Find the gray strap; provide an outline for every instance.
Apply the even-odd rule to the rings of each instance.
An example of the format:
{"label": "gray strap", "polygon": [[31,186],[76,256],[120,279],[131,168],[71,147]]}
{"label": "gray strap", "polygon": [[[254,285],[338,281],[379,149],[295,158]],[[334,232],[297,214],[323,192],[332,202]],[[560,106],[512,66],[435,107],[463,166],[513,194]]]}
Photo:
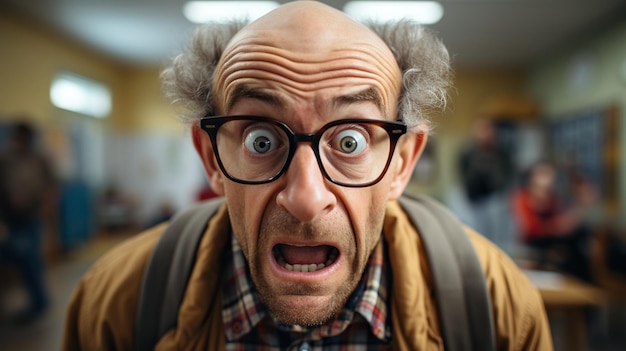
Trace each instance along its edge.
{"label": "gray strap", "polygon": [[[403,197],[400,202],[418,229],[426,249],[430,268],[433,275],[439,315],[446,350],[471,350],[490,351],[495,350],[495,345],[490,301],[486,288],[484,276],[478,260],[469,240],[455,218],[444,208],[434,201],[426,197],[411,199]],[[152,350],[161,336],[170,329],[175,327],[179,309],[194,261],[198,243],[204,232],[209,219],[224,201],[220,199],[197,206],[178,215],[172,220],[159,242],[150,260],[142,286],[135,328],[135,350]]]}
{"label": "gray strap", "polygon": [[438,313],[446,350],[467,350],[488,351],[495,350],[495,340],[490,297],[487,291],[483,270],[471,243],[461,225],[449,211],[437,202],[425,196],[410,198],[404,196],[399,201],[418,229],[426,250],[429,267],[432,273]]}
{"label": "gray strap", "polygon": [[224,201],[220,198],[196,205],[178,214],[171,220],[152,254],[147,266],[147,270],[144,274],[135,324],[135,350],[153,350],[161,336],[176,325],[178,312],[193,265],[198,244],[206,228],[208,221],[214,214]]}

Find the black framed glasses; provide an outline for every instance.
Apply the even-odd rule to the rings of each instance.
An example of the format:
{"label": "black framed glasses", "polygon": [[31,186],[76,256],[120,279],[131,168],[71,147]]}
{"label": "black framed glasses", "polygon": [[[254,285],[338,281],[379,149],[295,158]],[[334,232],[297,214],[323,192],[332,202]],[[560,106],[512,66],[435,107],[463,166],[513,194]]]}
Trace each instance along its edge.
{"label": "black framed glasses", "polygon": [[330,182],[347,187],[367,187],[375,184],[382,179],[388,168],[399,138],[407,132],[407,127],[403,123],[388,121],[365,119],[347,119],[334,121],[325,125],[315,133],[295,133],[283,122],[270,118],[255,116],[220,116],[218,117],[205,117],[200,120],[200,126],[209,136],[220,168],[226,177],[233,181],[244,184],[262,184],[271,182],[277,179],[287,170],[295,152],[298,143],[310,143],[322,173]]}

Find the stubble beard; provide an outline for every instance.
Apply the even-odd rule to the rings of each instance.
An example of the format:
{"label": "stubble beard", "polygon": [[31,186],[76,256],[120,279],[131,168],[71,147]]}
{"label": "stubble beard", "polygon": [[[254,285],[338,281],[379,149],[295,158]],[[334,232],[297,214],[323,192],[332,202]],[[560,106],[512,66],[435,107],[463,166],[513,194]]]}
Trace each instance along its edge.
{"label": "stubble beard", "polygon": [[[261,299],[272,316],[282,323],[293,325],[308,326],[317,326],[322,325],[329,321],[341,310],[356,287],[365,269],[367,259],[363,263],[358,259],[353,259],[347,279],[338,286],[329,301],[323,305],[309,306],[305,308],[294,308],[285,304],[281,299],[276,290],[263,276],[258,267],[263,267],[267,258],[260,254],[255,254],[253,259],[254,265],[250,265],[250,272],[254,283]],[[266,248],[272,232],[278,232],[289,233],[293,236],[302,239],[319,239],[326,235],[332,235],[335,241],[340,240],[343,249],[352,251],[342,253],[350,257],[359,258],[356,248],[355,235],[350,225],[344,225],[340,228],[327,228],[301,223],[286,213],[279,211],[271,211],[272,213],[264,215],[261,226],[257,248]],[[303,297],[316,295],[319,287],[297,284],[288,285],[289,294]]]}

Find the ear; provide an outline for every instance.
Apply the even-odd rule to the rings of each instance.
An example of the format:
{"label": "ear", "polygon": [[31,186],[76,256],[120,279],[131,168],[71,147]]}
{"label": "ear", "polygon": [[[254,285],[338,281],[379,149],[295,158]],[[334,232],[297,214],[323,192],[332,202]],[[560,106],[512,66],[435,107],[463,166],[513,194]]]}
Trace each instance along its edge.
{"label": "ear", "polygon": [[210,139],[207,134],[198,127],[200,126],[194,125],[191,130],[191,134],[194,146],[203,164],[208,181],[211,188],[216,194],[221,196],[224,195],[223,176],[221,171],[218,166]]}
{"label": "ear", "polygon": [[397,155],[398,159],[395,163],[395,170],[394,179],[391,186],[389,195],[391,199],[396,199],[401,196],[412,176],[414,168],[426,144],[428,137],[425,132],[419,132],[417,133],[408,133],[403,136],[398,145]]}

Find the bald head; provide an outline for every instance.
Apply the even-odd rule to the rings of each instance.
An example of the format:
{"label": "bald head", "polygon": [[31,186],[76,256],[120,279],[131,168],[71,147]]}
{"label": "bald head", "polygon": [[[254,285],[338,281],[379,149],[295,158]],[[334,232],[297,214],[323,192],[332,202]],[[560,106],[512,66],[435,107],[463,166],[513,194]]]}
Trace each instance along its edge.
{"label": "bald head", "polygon": [[326,52],[332,49],[337,49],[336,45],[347,47],[353,46],[356,41],[369,41],[377,43],[383,47],[387,47],[378,36],[365,26],[353,20],[341,11],[321,3],[313,1],[297,1],[283,5],[247,26],[235,37],[231,44],[236,45],[239,40],[244,40],[251,37],[262,38],[273,41],[277,45],[287,50],[317,52]]}

